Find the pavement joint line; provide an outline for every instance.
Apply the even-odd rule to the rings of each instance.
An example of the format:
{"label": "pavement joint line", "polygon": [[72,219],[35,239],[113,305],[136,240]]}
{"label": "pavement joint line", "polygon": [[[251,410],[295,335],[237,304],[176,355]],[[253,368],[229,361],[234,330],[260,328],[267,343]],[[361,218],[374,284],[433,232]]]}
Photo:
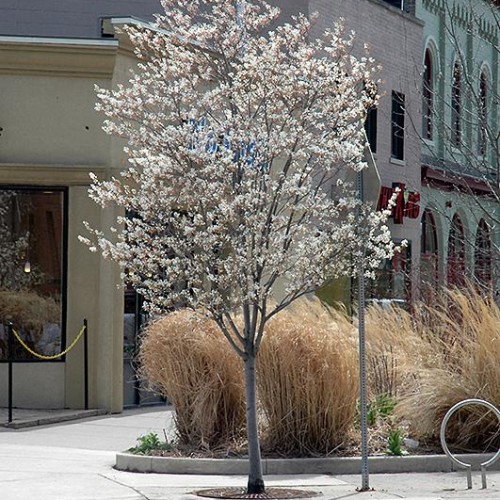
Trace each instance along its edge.
{"label": "pavement joint line", "polygon": [[150,500],[150,498],[140,491],[132,486],[121,482],[116,479],[112,477],[109,477],[101,473],[96,474],[100,477],[120,486],[125,487],[133,491],[137,494],[142,498],[146,500]]}

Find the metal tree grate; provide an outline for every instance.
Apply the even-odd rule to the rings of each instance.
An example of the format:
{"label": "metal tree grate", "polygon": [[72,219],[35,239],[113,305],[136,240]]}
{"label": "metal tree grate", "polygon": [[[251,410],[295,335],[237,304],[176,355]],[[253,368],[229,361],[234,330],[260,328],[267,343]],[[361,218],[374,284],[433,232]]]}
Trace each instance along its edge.
{"label": "metal tree grate", "polygon": [[201,497],[221,499],[260,499],[271,500],[294,499],[302,499],[315,497],[319,495],[320,493],[312,491],[295,489],[281,488],[267,488],[265,493],[251,494],[247,493],[245,488],[215,488],[213,489],[209,489],[197,491],[194,493]]}

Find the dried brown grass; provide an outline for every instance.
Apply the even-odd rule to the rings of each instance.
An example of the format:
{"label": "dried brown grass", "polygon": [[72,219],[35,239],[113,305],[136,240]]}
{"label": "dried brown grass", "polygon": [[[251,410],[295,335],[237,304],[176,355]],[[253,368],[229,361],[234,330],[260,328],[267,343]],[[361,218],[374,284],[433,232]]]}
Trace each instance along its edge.
{"label": "dried brown grass", "polygon": [[322,306],[318,300],[303,300],[291,309],[280,313],[268,323],[258,358],[258,384],[260,401],[266,418],[266,432],[265,445],[270,451],[289,456],[307,456],[330,453],[346,442],[348,432],[355,420],[358,394],[358,373],[357,350],[354,328],[345,316]]}
{"label": "dried brown grass", "polygon": [[[485,298],[471,292],[454,292],[445,293],[442,300],[431,307],[422,306],[409,313],[400,309],[370,308],[367,314],[367,362],[370,398],[385,394],[399,401],[394,419],[400,425],[409,424],[412,436],[420,439],[437,435],[442,418],[451,406],[462,399],[480,397],[500,406],[500,315],[498,307],[491,298]],[[311,456],[339,451],[351,441],[357,419],[358,379],[357,328],[341,313],[324,307],[318,301],[304,300],[273,318],[268,324],[258,358],[258,388],[263,429],[263,441],[266,451],[288,456]],[[176,406],[179,440],[193,449],[229,447],[235,442],[241,443],[245,422],[244,393],[241,361],[232,350],[214,322],[190,311],[179,311],[153,323],[146,330],[141,351],[144,375]],[[450,440],[464,447],[477,447],[478,441],[485,440],[493,447],[498,445],[498,425],[494,415],[475,410],[460,412],[459,420],[450,421]]]}
{"label": "dried brown grass", "polygon": [[415,382],[415,371],[425,366],[433,366],[436,362],[436,354],[422,329],[417,327],[413,317],[410,313],[398,307],[383,309],[377,306],[372,306],[367,310],[366,327],[368,384],[370,396],[373,399],[381,395],[385,395],[396,398]]}
{"label": "dried brown grass", "polygon": [[[486,400],[500,408],[500,310],[492,297],[484,297],[471,288],[465,291],[445,291],[439,300],[430,307],[422,309],[421,314],[416,316],[416,328],[424,332],[433,355],[432,363],[426,363],[416,371],[418,376],[413,387],[403,396],[397,410],[409,421],[417,436],[438,436],[442,419],[450,407],[463,399],[478,398]],[[448,439],[465,448],[476,448],[483,443],[490,444],[491,449],[497,449],[500,443],[498,421],[492,412],[486,413],[479,407],[472,407],[461,411],[457,419],[450,420]]]}
{"label": "dried brown grass", "polygon": [[61,319],[61,313],[60,304],[50,297],[43,297],[34,292],[22,292],[0,291],[0,322],[12,321],[17,328],[23,327],[27,329],[40,330],[48,323],[60,323]]}
{"label": "dried brown grass", "polygon": [[226,445],[241,436],[245,423],[244,391],[241,362],[215,323],[199,313],[195,313],[189,310],[182,310],[168,315],[148,325],[144,333],[140,351],[140,358],[143,374],[155,387],[175,405],[175,421],[180,445],[195,449],[213,449]]}

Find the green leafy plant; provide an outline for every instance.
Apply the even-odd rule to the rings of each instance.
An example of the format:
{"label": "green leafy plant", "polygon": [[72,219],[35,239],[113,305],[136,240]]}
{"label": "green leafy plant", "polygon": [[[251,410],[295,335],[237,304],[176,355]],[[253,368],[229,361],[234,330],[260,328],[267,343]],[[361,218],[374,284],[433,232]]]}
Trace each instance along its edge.
{"label": "green leafy plant", "polygon": [[150,455],[153,451],[162,450],[168,451],[172,450],[172,446],[168,441],[162,442],[156,433],[151,432],[143,436],[137,437],[138,445],[127,450],[132,453],[137,454]]}
{"label": "green leafy plant", "polygon": [[403,442],[403,435],[402,431],[398,427],[398,429],[393,430],[389,433],[387,445],[387,454],[394,456],[402,456],[404,453],[402,448]]}
{"label": "green leafy plant", "polygon": [[386,394],[382,394],[377,396],[375,400],[369,403],[367,409],[367,421],[368,425],[372,426],[376,424],[377,417],[379,416],[385,420],[393,414],[396,402],[393,398]]}
{"label": "green leafy plant", "polygon": [[372,426],[375,425],[378,413],[376,405],[374,403],[370,403],[367,408],[367,421],[368,425]]}
{"label": "green leafy plant", "polygon": [[377,397],[376,402],[376,406],[378,413],[381,417],[386,418],[393,414],[395,406],[396,406],[396,402],[393,398],[386,394],[382,394]]}

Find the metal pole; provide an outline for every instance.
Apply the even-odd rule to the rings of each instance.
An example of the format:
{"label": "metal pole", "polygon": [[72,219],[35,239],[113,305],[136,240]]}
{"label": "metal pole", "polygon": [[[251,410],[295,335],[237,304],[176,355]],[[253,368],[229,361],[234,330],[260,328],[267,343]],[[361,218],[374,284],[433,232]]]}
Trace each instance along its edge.
{"label": "metal pole", "polygon": [[141,387],[136,365],[137,349],[138,337],[141,329],[142,321],[142,304],[141,295],[136,292],[135,295],[135,309],[134,326],[135,330],[134,335],[134,352],[132,356],[131,361],[133,367],[134,375],[134,402],[138,407],[141,403]]}
{"label": "metal pole", "polygon": [[13,407],[12,409],[13,403],[13,366],[13,344],[12,323],[7,321],[8,350],[8,423],[12,422],[13,418]]}
{"label": "metal pole", "polygon": [[[365,269],[364,262],[364,248],[362,248],[363,253],[358,265],[358,324],[359,346],[359,362],[360,384],[360,415],[361,437],[361,461],[362,483],[360,491],[369,491],[368,445],[367,418],[367,399],[366,376],[365,328],[365,280],[364,273]],[[360,199],[363,202],[363,173],[362,171],[357,174],[357,186]]]}
{"label": "metal pole", "polygon": [[85,410],[88,410],[88,323],[86,317],[83,321],[84,327],[84,406]]}
{"label": "metal pole", "polygon": [[367,419],[367,398],[366,375],[365,331],[365,291],[364,264],[360,261],[358,280],[358,322],[359,344],[359,359],[360,381],[360,406],[361,442],[362,474],[362,484],[361,491],[365,491],[369,490],[368,446]]}

